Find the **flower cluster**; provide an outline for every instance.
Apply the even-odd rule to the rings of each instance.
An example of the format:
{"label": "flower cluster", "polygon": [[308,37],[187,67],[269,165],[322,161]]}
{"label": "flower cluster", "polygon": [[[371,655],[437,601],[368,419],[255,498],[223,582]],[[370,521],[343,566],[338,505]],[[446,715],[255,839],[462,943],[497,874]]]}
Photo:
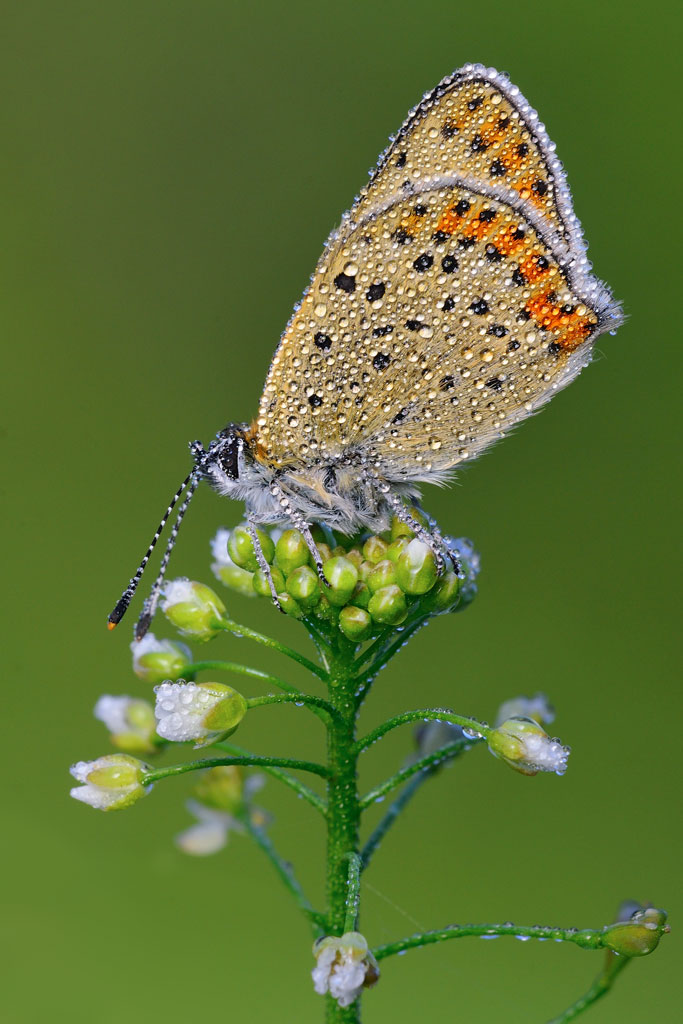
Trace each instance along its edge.
{"label": "flower cluster", "polygon": [[[470,542],[465,539],[446,538],[446,544],[459,566],[458,574],[449,563],[439,572],[433,550],[397,520],[393,520],[390,530],[382,534],[360,535],[349,538],[317,527],[314,531],[325,582],[319,579],[311,554],[301,533],[297,529],[257,531],[281,609],[296,619],[309,616],[334,623],[347,638],[357,643],[370,639],[388,626],[398,626],[413,614],[424,616],[463,610],[475,597],[479,560]],[[214,573],[224,584],[241,593],[251,592],[272,599],[271,582],[258,564],[252,538],[245,524],[231,530],[219,529],[212,543]],[[166,614],[169,607],[169,592],[167,587]]]}
{"label": "flower cluster", "polygon": [[312,972],[315,991],[319,994],[329,993],[341,1007],[349,1006],[359,995],[363,988],[373,987],[379,977],[379,967],[363,935],[357,932],[348,932],[340,937],[326,936],[314,943],[313,952],[316,959],[316,965]]}

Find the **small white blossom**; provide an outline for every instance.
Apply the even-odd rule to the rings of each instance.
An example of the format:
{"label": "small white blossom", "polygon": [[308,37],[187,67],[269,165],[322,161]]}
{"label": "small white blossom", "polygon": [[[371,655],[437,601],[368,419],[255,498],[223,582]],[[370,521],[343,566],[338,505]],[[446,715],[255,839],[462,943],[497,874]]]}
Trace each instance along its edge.
{"label": "small white blossom", "polygon": [[153,633],[147,633],[141,640],[132,642],[130,646],[133,656],[133,671],[137,676],[145,681],[153,683],[160,682],[168,678],[177,678],[192,661],[192,654],[189,648],[183,643],[166,639],[157,639]]}
{"label": "small white blossom", "polygon": [[94,709],[94,716],[103,723],[110,733],[111,740],[119,749],[132,754],[154,753],[155,749],[155,718],[152,706],[146,701],[126,696],[103,695],[97,702]]}
{"label": "small white blossom", "polygon": [[496,718],[496,726],[500,725],[509,718],[516,717],[524,717],[533,719],[542,725],[549,724],[555,719],[555,711],[545,694],[539,692],[532,696],[519,696],[506,701],[500,705]]}
{"label": "small white blossom", "polygon": [[180,833],[175,838],[176,844],[182,852],[194,856],[207,856],[215,853],[224,848],[228,841],[230,832],[244,833],[244,826],[240,821],[229,813],[206,807],[194,800],[189,800],[186,804],[187,809],[197,819],[197,823]]}
{"label": "small white blossom", "polygon": [[349,932],[340,937],[325,937],[316,943],[313,950],[317,962],[312,974],[315,992],[322,995],[329,993],[338,1003],[340,1007],[347,1007],[357,998],[363,987],[369,987],[375,984],[379,976],[379,969],[376,961],[369,951],[367,942],[361,934],[356,932]]}
{"label": "small white blossom", "polygon": [[71,774],[81,785],[71,789],[70,794],[73,798],[104,811],[119,809],[130,805],[145,795],[151,787],[143,787],[141,780],[147,766],[142,762],[125,754],[105,755],[91,762],[82,761],[73,765],[70,770]]}
{"label": "small white blossom", "polygon": [[536,721],[530,718],[511,717],[488,734],[488,746],[492,753],[523,774],[534,775],[541,771],[563,775],[567,770],[570,748],[561,744],[559,740],[551,738]]}
{"label": "small white blossom", "polygon": [[158,734],[169,741],[184,742],[189,740],[210,741],[234,730],[246,712],[246,702],[243,696],[230,687],[217,683],[180,682],[165,682],[155,688],[156,698],[155,714]]}

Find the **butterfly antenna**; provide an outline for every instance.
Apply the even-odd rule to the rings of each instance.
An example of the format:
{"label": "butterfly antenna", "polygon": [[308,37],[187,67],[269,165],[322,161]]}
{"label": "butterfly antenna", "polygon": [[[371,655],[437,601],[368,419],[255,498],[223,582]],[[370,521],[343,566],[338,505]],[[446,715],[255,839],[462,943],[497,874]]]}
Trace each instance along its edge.
{"label": "butterfly antenna", "polygon": [[[176,504],[183,493],[195,476],[195,469],[193,469],[180,486],[173,497],[138,568],[108,618],[108,629],[113,629],[120,622],[127,610],[153,551],[168,520]],[[196,485],[195,481],[193,491]]]}
{"label": "butterfly antenna", "polygon": [[136,625],[134,633],[136,641],[142,640],[150,626],[156,610],[172,550],[176,541],[182,520],[200,481],[200,475],[194,470],[185,482],[188,486],[186,495],[178,510],[177,516],[172,528],[160,566],[159,572],[148,597],[144,602],[143,609]]}

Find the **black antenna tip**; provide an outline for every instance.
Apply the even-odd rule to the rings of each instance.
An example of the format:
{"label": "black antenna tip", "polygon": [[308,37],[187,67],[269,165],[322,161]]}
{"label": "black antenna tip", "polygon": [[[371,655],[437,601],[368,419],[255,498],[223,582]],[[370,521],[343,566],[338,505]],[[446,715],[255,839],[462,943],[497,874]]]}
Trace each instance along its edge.
{"label": "black antenna tip", "polygon": [[108,629],[110,630],[114,629],[124,616],[130,604],[130,597],[128,594],[124,594],[119,600],[108,617]]}
{"label": "black antenna tip", "polygon": [[153,614],[146,607],[141,614],[136,625],[134,633],[135,641],[141,641],[148,631],[152,622]]}

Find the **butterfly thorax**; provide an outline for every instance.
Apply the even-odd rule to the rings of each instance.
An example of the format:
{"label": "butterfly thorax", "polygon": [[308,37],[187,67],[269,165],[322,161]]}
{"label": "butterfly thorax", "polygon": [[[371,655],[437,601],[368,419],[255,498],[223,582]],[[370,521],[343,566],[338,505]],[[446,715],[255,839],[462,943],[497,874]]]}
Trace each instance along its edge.
{"label": "butterfly thorax", "polygon": [[[286,462],[277,464],[269,459],[256,431],[243,424],[232,424],[219,434],[206,455],[201,474],[219,494],[245,502],[247,511],[255,521],[271,524],[292,521],[292,512],[309,522],[321,521],[344,533],[353,533],[363,528],[379,530],[387,528],[391,514],[380,469],[367,461],[367,454],[351,446],[340,453],[305,462],[293,457]],[[392,490],[409,499],[417,497],[419,493],[414,485],[392,481]]]}

